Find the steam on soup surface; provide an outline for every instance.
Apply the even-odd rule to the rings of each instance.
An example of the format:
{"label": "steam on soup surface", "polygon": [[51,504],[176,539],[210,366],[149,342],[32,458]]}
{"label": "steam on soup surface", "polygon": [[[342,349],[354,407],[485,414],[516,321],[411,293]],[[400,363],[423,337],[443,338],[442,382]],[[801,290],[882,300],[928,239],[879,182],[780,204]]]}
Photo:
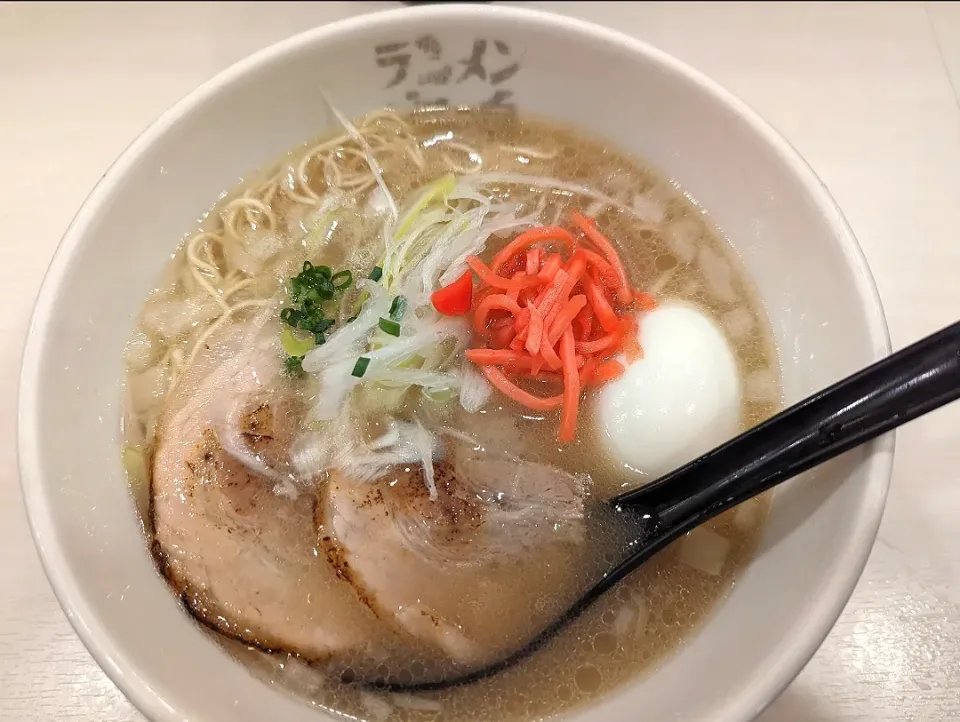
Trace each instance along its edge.
{"label": "steam on soup surface", "polygon": [[701,212],[672,184],[632,158],[581,133],[524,116],[472,110],[369,114],[341,135],[307,143],[225,195],[177,251],[158,288],[147,300],[128,348],[124,460],[160,570],[191,614],[260,676],[336,713],[372,720],[519,720],[559,713],[615,688],[678,646],[727,592],[756,545],[767,507],[762,498],[721,516],[658,555],[528,661],[493,678],[443,691],[406,695],[372,691],[369,682],[423,682],[459,676],[514,651],[565,608],[621,554],[632,528],[602,503],[625,487],[639,484],[772,414],[778,403],[779,368],[768,343],[766,321],[738,265]]}

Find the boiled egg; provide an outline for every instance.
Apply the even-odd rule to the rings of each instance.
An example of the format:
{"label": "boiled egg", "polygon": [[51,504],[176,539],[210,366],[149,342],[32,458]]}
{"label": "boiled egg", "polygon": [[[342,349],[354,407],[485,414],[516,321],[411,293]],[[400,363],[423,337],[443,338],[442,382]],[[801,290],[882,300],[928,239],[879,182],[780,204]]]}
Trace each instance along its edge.
{"label": "boiled egg", "polygon": [[735,435],[740,427],[741,386],[735,357],[721,329],[697,307],[678,302],[669,302],[638,318],[639,340],[643,349],[643,358],[630,363],[621,358],[627,369],[620,378],[605,385],[596,398],[596,417],[601,443],[615,460],[633,470],[656,478],[693,459]]}

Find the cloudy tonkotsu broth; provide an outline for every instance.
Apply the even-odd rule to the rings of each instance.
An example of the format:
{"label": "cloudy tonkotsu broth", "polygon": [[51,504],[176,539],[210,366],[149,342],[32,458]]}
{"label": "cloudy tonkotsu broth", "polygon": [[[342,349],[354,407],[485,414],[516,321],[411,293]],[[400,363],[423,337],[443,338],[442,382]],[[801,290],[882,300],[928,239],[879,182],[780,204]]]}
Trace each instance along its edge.
{"label": "cloudy tonkotsu broth", "polygon": [[[679,300],[696,306],[723,330],[741,379],[740,428],[770,417],[779,403],[779,373],[763,314],[738,263],[705,216],[676,186],[639,162],[580,132],[527,117],[479,110],[404,113],[380,111],[357,120],[350,131],[309,142],[228,192],[179,248],[155,292],[148,298],[128,347],[123,459],[160,569],[189,612],[258,676],[332,712],[364,720],[527,720],[557,713],[590,701],[648,669],[691,635],[731,586],[757,545],[767,507],[762,497],[725,514],[664,550],[529,660],[494,677],[443,691],[409,694],[373,691],[365,682],[407,683],[459,676],[515,649],[561,611],[616,558],[631,529],[600,502],[647,475],[609,454],[599,438],[596,395],[608,372],[637,362],[626,331],[650,309]],[[525,231],[546,226],[544,239],[498,266],[497,253]],[[622,286],[602,246],[591,246],[591,227],[612,241],[630,284]],[[485,348],[525,358],[487,367],[464,349]],[[474,281],[467,313],[451,310],[461,298],[452,289],[465,274]],[[492,296],[509,298],[485,317],[479,309]],[[497,274],[489,287],[471,254]],[[576,378],[577,414],[564,392]],[[553,401],[529,403],[510,388]],[[573,210],[594,221],[578,227]],[[564,294],[550,317],[551,294]]]}

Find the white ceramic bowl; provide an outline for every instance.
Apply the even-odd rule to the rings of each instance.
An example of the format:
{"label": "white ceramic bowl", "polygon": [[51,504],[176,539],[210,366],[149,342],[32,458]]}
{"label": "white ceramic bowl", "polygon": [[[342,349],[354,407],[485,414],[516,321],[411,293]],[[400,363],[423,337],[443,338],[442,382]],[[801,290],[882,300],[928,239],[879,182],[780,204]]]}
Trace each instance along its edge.
{"label": "white ceramic bowl", "polygon": [[[650,47],[609,30],[547,14],[488,6],[435,6],[369,15],[319,28],[277,44],[230,68],[185,98],[138,138],[104,176],[67,231],[42,287],[27,342],[21,382],[19,448],[24,493],[37,546],[53,588],[74,627],[103,668],[139,709],[155,720],[319,721],[324,715],[253,679],[192,623],[153,568],[128,496],[117,449],[122,350],[137,312],[181,236],[221,192],[241,176],[322,130],[330,120],[317,91],[320,84],[350,117],[387,105],[409,107],[408,93],[475,105],[505,91],[521,108],[578,125],[648,159],[678,181],[704,206],[738,252],[761,294],[779,346],[786,400],[791,403],[890,351],[880,301],[861,251],[826,189],[793,149],[745,105],[695,71]],[[890,435],[778,490],[760,554],[701,632],[655,672],[571,717],[583,721],[652,720],[746,720],[758,714],[800,671],[833,625],[861,573],[880,520],[892,464],[893,439]],[[455,72],[447,86],[417,85],[418,76],[450,61]],[[476,71],[459,84],[477,40],[485,40],[486,79]],[[406,78],[391,86],[404,63],[382,47],[402,43],[411,56]],[[429,32],[441,43],[442,57],[434,61],[414,42]]]}

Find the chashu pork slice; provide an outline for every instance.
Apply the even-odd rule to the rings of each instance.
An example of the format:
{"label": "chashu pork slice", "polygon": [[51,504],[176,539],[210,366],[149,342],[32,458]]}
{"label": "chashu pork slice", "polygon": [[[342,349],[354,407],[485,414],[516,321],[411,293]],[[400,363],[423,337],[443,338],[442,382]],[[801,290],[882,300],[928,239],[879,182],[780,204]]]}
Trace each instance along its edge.
{"label": "chashu pork slice", "polygon": [[243,347],[236,338],[226,338],[184,372],[158,428],[152,472],[152,519],[155,537],[154,550],[164,574],[197,619],[227,635],[265,649],[289,651],[313,660],[367,646],[374,637],[375,617],[352,586],[318,549],[315,522],[316,494],[298,491],[283,471],[287,446],[297,420],[276,379],[276,353],[222,350]]}
{"label": "chashu pork slice", "polygon": [[494,661],[521,646],[566,608],[586,586],[583,535],[583,485],[578,478],[544,464],[459,454],[434,464],[436,499],[430,499],[421,466],[398,467],[395,473],[374,484],[359,483],[336,471],[330,476],[326,503],[318,507],[325,534],[321,540],[334,551],[379,616],[423,641],[454,665],[448,672],[456,674]]}

